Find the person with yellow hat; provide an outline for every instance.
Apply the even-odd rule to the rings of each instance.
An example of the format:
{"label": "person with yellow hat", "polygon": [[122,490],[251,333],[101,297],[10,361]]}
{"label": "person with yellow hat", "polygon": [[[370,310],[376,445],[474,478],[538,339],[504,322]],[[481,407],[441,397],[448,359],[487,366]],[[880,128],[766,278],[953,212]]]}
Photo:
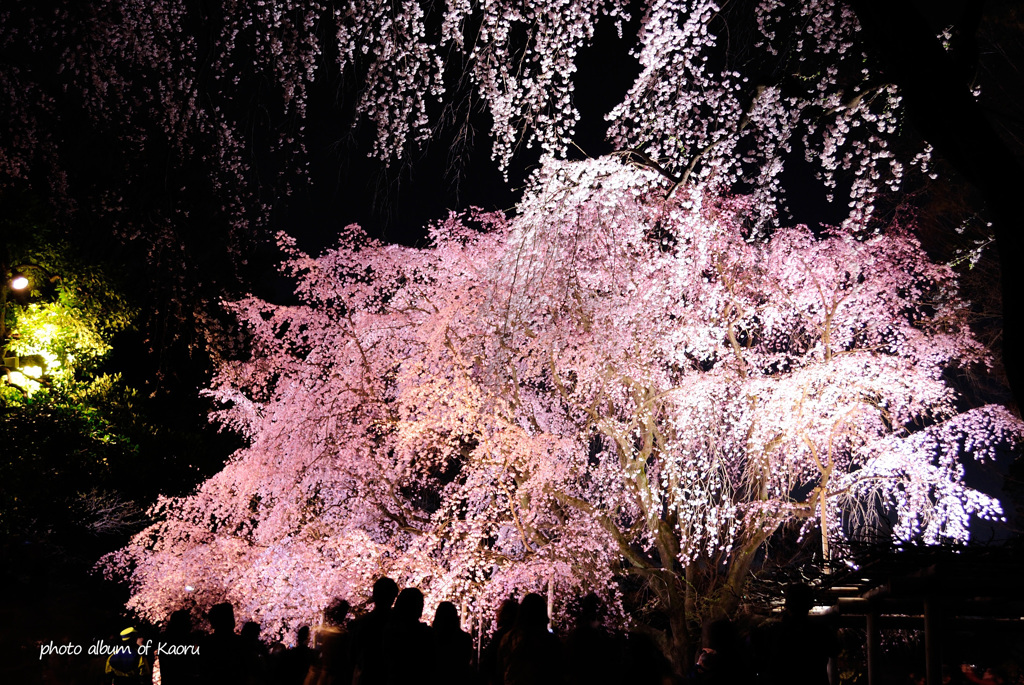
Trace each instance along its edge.
{"label": "person with yellow hat", "polygon": [[121,643],[107,659],[105,670],[106,678],[105,682],[114,685],[131,685],[150,684],[152,680],[152,670],[146,650],[142,646],[142,637],[134,627],[130,627],[120,632]]}

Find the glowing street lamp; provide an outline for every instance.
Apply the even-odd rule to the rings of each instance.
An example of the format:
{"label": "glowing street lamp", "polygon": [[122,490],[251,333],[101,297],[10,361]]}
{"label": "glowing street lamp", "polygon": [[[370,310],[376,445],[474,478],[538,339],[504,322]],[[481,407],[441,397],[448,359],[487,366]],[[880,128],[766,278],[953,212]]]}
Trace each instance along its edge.
{"label": "glowing street lamp", "polygon": [[15,273],[10,280],[10,286],[12,290],[19,291],[25,290],[30,284],[29,280],[23,273]]}
{"label": "glowing street lamp", "polygon": [[51,284],[61,280],[60,276],[52,273],[47,269],[40,265],[32,263],[24,263],[15,265],[3,265],[3,271],[5,280],[4,287],[16,292],[24,292],[33,285],[27,273],[34,271],[38,272],[34,279],[37,285],[47,282]]}

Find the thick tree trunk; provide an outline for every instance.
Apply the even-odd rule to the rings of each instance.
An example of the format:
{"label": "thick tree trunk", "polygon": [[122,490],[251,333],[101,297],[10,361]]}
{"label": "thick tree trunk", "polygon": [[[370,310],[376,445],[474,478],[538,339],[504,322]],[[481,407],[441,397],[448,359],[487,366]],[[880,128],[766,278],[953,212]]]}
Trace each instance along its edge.
{"label": "thick tree trunk", "polygon": [[759,548],[767,538],[767,534],[759,533],[750,540],[736,548],[730,562],[725,582],[720,591],[720,598],[715,609],[715,618],[727,618],[736,612],[743,595],[743,590]]}
{"label": "thick tree trunk", "polygon": [[685,608],[685,594],[680,586],[679,577],[674,574],[665,573],[663,577],[664,582],[658,592],[661,603],[668,615],[670,633],[667,637],[666,651],[675,672],[680,675],[684,675],[692,668],[695,649],[694,637],[691,633],[688,617]]}
{"label": "thick tree trunk", "polygon": [[657,537],[657,546],[662,567],[665,571],[662,575],[664,592],[661,597],[662,604],[668,611],[671,635],[669,643],[670,651],[669,657],[677,674],[682,675],[688,672],[692,665],[694,647],[690,629],[690,621],[692,614],[688,612],[693,596],[689,591],[693,589],[687,586],[687,569],[682,569],[678,563],[679,545],[671,526],[662,520]]}

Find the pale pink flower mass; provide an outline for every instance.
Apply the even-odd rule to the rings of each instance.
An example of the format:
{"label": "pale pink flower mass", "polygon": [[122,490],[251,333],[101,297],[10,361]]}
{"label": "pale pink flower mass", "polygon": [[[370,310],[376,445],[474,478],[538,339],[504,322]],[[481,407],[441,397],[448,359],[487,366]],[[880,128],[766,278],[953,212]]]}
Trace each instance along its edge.
{"label": "pale pink flower mass", "polygon": [[969,333],[953,270],[930,261],[906,226],[894,226],[874,237],[841,228],[818,235],[801,225],[752,241],[740,217],[750,198],[723,198],[697,184],[667,197],[668,184],[654,172],[605,158],[579,163],[549,160],[535,176],[514,218],[482,213],[454,215],[430,228],[430,246],[416,249],[377,243],[350,226],[335,249],[313,259],[284,239],[303,304],[285,307],[250,298],[230,305],[253,337],[249,359],[223,364],[209,392],[225,405],[215,418],[247,435],[251,443],[193,495],[160,503],[160,520],[109,561],[132,573],[131,608],[158,620],[187,600],[204,604],[228,599],[271,631],[313,620],[334,595],[358,600],[382,573],[422,588],[432,603],[457,597],[471,614],[487,613],[507,595],[550,587],[563,598],[596,589],[615,602],[618,578],[635,573],[682,573],[695,563],[705,570],[699,592],[739,592],[756,550],[788,521],[824,528],[822,553],[838,561],[850,536],[873,532],[929,543],[967,540],[970,516],[997,520],[1003,514],[998,500],[965,484],[961,458],[989,459],[1021,438],[1022,423],[1000,406],[961,411],[942,374],[950,366],[985,363],[985,353]]}

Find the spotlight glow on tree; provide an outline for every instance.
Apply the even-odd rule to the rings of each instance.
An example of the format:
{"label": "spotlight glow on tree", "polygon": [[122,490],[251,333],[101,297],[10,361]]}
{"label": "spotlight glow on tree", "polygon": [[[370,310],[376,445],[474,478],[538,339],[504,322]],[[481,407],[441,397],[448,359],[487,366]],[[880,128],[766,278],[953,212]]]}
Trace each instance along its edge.
{"label": "spotlight glow on tree", "polygon": [[818,236],[803,226],[776,230],[766,241],[751,241],[739,217],[753,200],[694,189],[671,193],[661,175],[605,158],[583,163],[548,161],[534,179],[514,219],[488,214],[451,218],[432,227],[430,248],[416,249],[376,243],[351,226],[323,257],[306,257],[284,236],[303,305],[280,307],[252,298],[230,305],[252,334],[251,356],[222,366],[209,393],[226,405],[216,418],[251,441],[192,496],[159,503],[160,520],[107,562],[133,578],[132,608],[155,620],[192,601],[204,605],[227,599],[271,630],[312,620],[333,596],[363,597],[377,574],[422,587],[433,601],[459,596],[473,612],[487,611],[510,593],[552,588],[563,597],[595,589],[615,600],[620,577],[644,576],[671,619],[673,650],[680,655],[699,599],[726,613],[736,607],[758,549],[786,523],[824,530],[823,554],[840,560],[849,535],[891,519],[896,540],[965,541],[970,517],[1000,518],[1000,502],[966,485],[960,457],[987,460],[1021,436],[1022,424],[1000,406],[960,412],[942,371],[984,362],[984,352],[969,333],[951,269],[930,262],[906,226],[868,237],[840,229]]}

